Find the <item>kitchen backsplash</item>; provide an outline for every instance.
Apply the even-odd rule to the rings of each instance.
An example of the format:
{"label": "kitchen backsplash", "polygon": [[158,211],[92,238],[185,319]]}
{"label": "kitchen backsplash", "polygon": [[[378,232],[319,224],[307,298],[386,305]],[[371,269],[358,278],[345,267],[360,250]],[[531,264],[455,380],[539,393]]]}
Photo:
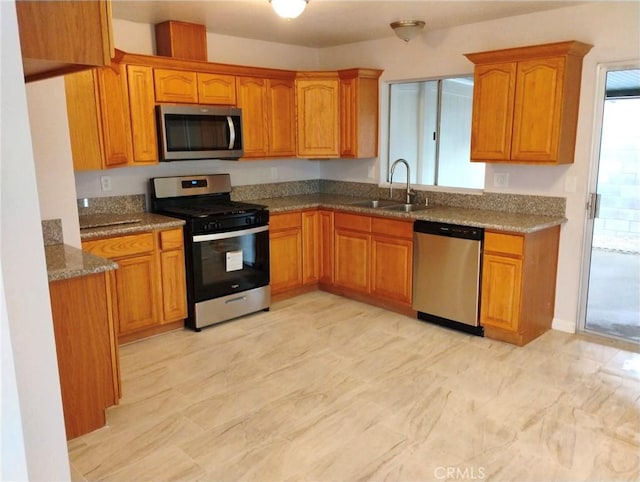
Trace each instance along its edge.
{"label": "kitchen backsplash", "polygon": [[[416,203],[424,205],[426,197],[431,204],[472,209],[477,209],[516,213],[556,216],[565,216],[566,198],[543,196],[496,193],[468,194],[416,190]],[[374,199],[389,198],[389,188],[381,188],[377,184],[328,180],[309,180],[238,186],[234,186],[231,194],[232,200],[251,200],[320,193],[342,195]],[[145,194],[134,195],[77,199],[79,215],[110,213],[128,213],[145,211],[147,206]],[[403,200],[404,189],[399,186],[394,188],[394,199]]]}
{"label": "kitchen backsplash", "polygon": [[78,212],[79,216],[87,215],[116,213],[125,214],[127,213],[142,212],[146,211],[146,198],[145,194],[138,194],[134,195],[129,195],[105,197],[87,198],[82,198],[77,200]]}

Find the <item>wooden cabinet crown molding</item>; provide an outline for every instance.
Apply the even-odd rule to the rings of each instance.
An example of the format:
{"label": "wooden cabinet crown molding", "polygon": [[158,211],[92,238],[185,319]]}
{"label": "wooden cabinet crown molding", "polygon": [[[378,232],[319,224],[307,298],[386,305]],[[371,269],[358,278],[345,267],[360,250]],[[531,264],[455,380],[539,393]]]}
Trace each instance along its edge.
{"label": "wooden cabinet crown molding", "polygon": [[583,57],[593,48],[593,45],[588,44],[577,41],[565,41],[553,43],[519,47],[474,53],[467,53],[463,55],[475,64],[510,62],[538,58],[554,57],[568,55]]}

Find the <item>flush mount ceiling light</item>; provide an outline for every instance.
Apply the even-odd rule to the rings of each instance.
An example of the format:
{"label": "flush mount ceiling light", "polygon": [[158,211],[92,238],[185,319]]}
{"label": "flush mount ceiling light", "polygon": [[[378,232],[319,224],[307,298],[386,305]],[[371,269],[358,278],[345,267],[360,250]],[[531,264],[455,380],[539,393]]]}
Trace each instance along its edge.
{"label": "flush mount ceiling light", "polygon": [[425,21],[413,20],[401,20],[390,23],[390,25],[394,32],[398,37],[406,42],[408,42],[412,39],[418,35],[425,25]]}
{"label": "flush mount ceiling light", "polygon": [[298,17],[304,10],[309,0],[269,0],[276,14],[283,18],[288,19],[292,19]]}

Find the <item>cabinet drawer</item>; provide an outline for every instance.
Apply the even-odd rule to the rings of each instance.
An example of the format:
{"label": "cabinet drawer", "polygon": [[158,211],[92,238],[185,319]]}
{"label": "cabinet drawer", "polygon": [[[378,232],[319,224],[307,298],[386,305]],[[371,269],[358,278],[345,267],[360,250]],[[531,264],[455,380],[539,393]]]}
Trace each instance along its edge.
{"label": "cabinet drawer", "polygon": [[159,233],[160,239],[160,249],[163,250],[178,249],[183,247],[183,234],[182,229],[174,229],[170,230],[162,231]]}
{"label": "cabinet drawer", "polygon": [[270,230],[273,231],[298,227],[301,227],[302,222],[301,219],[301,212],[293,212],[295,213],[278,214],[270,216],[269,225],[270,223]]}
{"label": "cabinet drawer", "polygon": [[357,215],[345,213],[335,213],[334,222],[335,228],[339,228],[365,232],[371,232],[372,218],[368,216]]}
{"label": "cabinet drawer", "polygon": [[381,234],[396,237],[412,239],[413,235],[413,221],[409,222],[384,218],[374,218],[372,220],[372,233]]}
{"label": "cabinet drawer", "polygon": [[154,241],[152,232],[140,234],[86,241],[82,243],[82,249],[92,254],[106,258],[115,258],[152,252],[154,248]]}
{"label": "cabinet drawer", "polygon": [[522,256],[524,251],[524,237],[519,235],[506,234],[493,232],[485,232],[484,245],[484,250],[519,256]]}

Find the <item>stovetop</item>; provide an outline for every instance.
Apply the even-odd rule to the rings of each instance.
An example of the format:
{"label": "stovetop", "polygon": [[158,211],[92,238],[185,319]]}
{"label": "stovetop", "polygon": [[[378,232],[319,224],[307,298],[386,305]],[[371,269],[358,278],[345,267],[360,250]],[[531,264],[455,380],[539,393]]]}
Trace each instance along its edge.
{"label": "stovetop", "polygon": [[184,202],[176,203],[170,206],[158,207],[158,212],[175,215],[184,219],[201,218],[217,218],[234,215],[245,214],[250,214],[260,210],[264,210],[264,206],[248,203],[224,200],[201,201],[197,203],[190,203],[187,198]]}

